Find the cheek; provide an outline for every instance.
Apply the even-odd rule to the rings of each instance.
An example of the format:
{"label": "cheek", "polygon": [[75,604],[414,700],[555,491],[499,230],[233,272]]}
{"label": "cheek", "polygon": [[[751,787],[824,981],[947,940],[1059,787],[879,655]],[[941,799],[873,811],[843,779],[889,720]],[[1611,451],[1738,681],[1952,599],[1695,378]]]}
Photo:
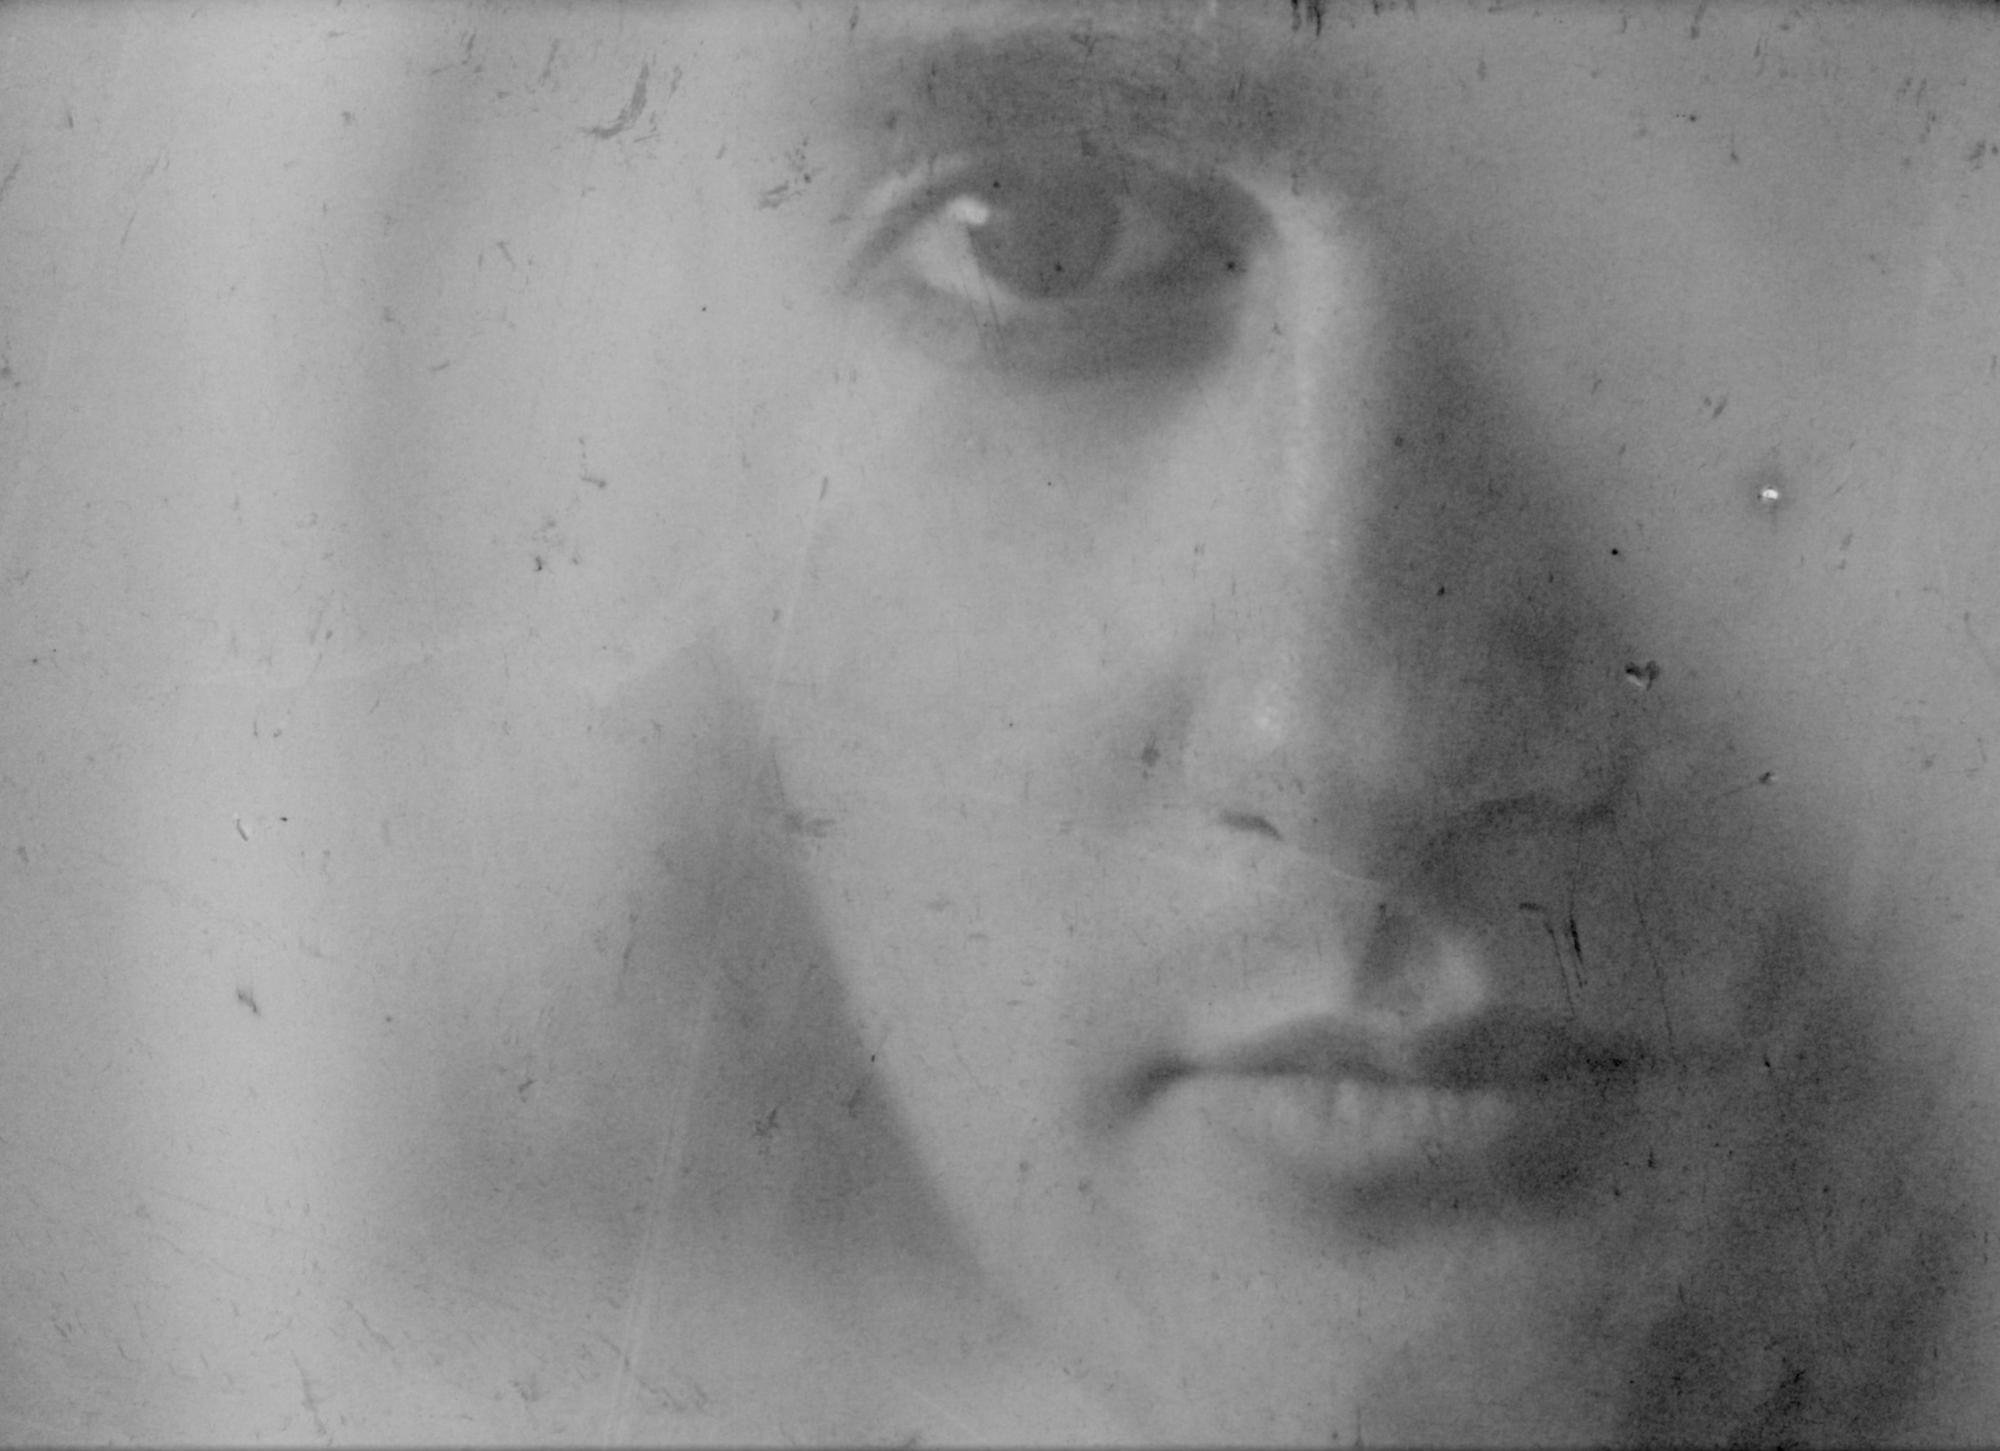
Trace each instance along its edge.
{"label": "cheek", "polygon": [[902,795],[855,790],[836,815],[814,823],[824,834],[798,847],[862,1042],[921,1132],[942,1134],[954,1158],[972,1152],[954,1139],[971,1122],[990,1147],[1072,1131],[1098,1100],[1102,1073],[1135,1060],[1168,1034],[1172,995],[1160,991],[1160,963],[1191,911],[1186,875],[1160,869],[1133,849],[1064,820],[1067,813],[951,787]]}
{"label": "cheek", "polygon": [[841,799],[835,816],[809,818],[801,828],[813,838],[798,844],[804,872],[815,891],[841,972],[850,981],[861,1032],[871,1052],[885,1044],[892,1064],[920,1063],[941,1044],[944,1057],[931,1067],[962,1071],[1017,1095],[1042,1069],[1019,1060],[1021,1050],[1060,1041],[1049,1033],[1050,1019],[1064,1010],[1066,950],[1065,907],[1073,895],[1057,880],[1075,859],[1005,800],[905,782],[880,791],[859,784]]}
{"label": "cheek", "polygon": [[965,1214],[999,1202],[1016,1206],[1030,1178],[1066,1152],[1056,1127],[1067,1120],[1066,1097],[1076,1076],[1064,1045],[1077,1037],[1066,937],[1046,874],[1047,854],[1023,850],[1019,832],[985,803],[952,792],[906,804],[878,796],[826,820],[825,837],[802,844],[800,855],[832,960],[837,963],[859,1046],[946,1201]]}
{"label": "cheek", "polygon": [[961,414],[914,420],[865,396],[836,398],[812,416],[820,451],[813,467],[826,482],[804,550],[780,679],[788,704],[816,729],[845,732],[874,771],[895,778],[922,766],[979,787],[979,778],[995,776],[1084,698],[1106,688],[1104,663],[1111,625],[1100,518],[1088,518],[1060,450],[1025,438],[1002,443],[989,429],[966,433]]}
{"label": "cheek", "polygon": [[1018,789],[1027,771],[1049,776],[1092,754],[1099,724],[1158,681],[1208,614],[1218,585],[1215,562],[1254,521],[1244,519],[1243,479],[1277,466],[1255,454],[1270,441],[1249,425],[1248,377],[1213,378],[1198,409],[1172,384],[1021,389],[978,369],[941,369],[881,329],[856,328],[839,384],[818,387],[787,436],[791,475],[821,481],[810,501],[785,676],[822,724],[848,722],[868,744],[896,743],[876,768],[896,776],[919,760],[974,788]]}

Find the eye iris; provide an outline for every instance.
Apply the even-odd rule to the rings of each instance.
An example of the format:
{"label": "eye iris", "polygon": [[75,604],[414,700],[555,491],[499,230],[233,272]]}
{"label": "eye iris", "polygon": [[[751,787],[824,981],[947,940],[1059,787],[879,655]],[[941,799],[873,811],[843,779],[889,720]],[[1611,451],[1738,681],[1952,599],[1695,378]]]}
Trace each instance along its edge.
{"label": "eye iris", "polygon": [[1023,297],[1056,300],[1090,287],[1110,257],[1118,239],[1120,208],[1100,185],[1023,185],[997,178],[978,191],[967,191],[952,204],[951,213],[967,230],[969,246],[982,269],[994,281]]}

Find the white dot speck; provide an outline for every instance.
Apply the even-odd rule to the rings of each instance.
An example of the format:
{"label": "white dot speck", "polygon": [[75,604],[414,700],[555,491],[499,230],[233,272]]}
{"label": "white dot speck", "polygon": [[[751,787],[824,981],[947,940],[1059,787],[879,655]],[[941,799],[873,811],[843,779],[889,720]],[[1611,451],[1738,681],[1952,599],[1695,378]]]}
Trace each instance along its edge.
{"label": "white dot speck", "polygon": [[1775,486],[1765,485],[1758,490],[1758,498],[1761,503],[1767,506],[1775,506],[1783,501],[1782,492]]}
{"label": "white dot speck", "polygon": [[963,226],[975,228],[985,225],[991,219],[992,211],[990,204],[979,198],[968,196],[960,196],[952,201],[945,210],[953,221]]}

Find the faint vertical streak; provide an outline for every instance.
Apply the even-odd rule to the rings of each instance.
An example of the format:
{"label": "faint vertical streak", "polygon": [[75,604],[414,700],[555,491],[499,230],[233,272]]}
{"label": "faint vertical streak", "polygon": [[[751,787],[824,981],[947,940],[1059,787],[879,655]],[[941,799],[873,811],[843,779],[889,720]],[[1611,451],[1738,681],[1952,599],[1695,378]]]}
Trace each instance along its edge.
{"label": "faint vertical streak", "polygon": [[[640,1381],[634,1367],[654,1324],[660,1277],[650,1271],[665,1246],[666,1207],[672,1196],[672,1174],[675,1161],[686,1143],[699,1066],[699,1047],[708,1035],[719,990],[715,972],[703,972],[694,1013],[690,1014],[680,1047],[679,1068],[667,1126],[663,1132],[651,1180],[651,1198],[637,1262],[639,1281],[627,1307],[623,1331],[615,1347],[620,1357],[613,1380],[610,1411],[601,1440],[606,1445],[626,1443],[632,1415],[632,1401]],[[721,888],[711,885],[711,895]]]}
{"label": "faint vertical streak", "polygon": [[[657,1323],[660,1276],[651,1270],[668,1243],[666,1222],[678,1158],[686,1151],[702,1060],[701,1049],[715,1020],[721,973],[704,964],[695,1007],[683,1038],[669,1124],[661,1139],[652,1179],[652,1194],[638,1260],[640,1283],[628,1306],[613,1385],[611,1410],[601,1440],[610,1445],[630,1440],[635,1392],[642,1388],[637,1370]],[[771,724],[815,544],[827,489],[819,488],[808,511],[797,564],[756,713],[756,749],[746,770],[753,774],[768,758],[773,735]],[[751,780],[743,780],[725,840],[740,841],[753,826],[752,817],[758,808]],[[722,896],[735,887],[726,873],[707,883],[702,919],[713,924],[724,919]],[[771,900],[768,912],[778,911],[779,903]]]}
{"label": "faint vertical streak", "polygon": [[[52,230],[65,223],[72,234],[88,237],[88,244],[70,249],[60,286],[53,287],[52,315],[40,326],[44,339],[39,360],[39,400],[13,416],[20,418],[6,444],[12,466],[0,475],[0,544],[12,546],[0,559],[8,576],[19,572],[16,564],[38,540],[37,532],[23,524],[19,513],[35,501],[21,498],[23,481],[41,482],[43,474],[32,465],[39,462],[42,437],[60,427],[53,401],[74,395],[80,390],[59,385],[89,352],[84,344],[90,329],[73,324],[73,313],[96,294],[111,261],[106,220],[119,183],[114,166],[98,163],[82,169],[95,185],[73,184],[70,195],[84,197],[60,223],[51,218],[37,218]],[[96,120],[99,138],[119,134],[130,111],[146,104],[147,88],[130,82],[135,57],[148,57],[148,19],[142,14],[129,14],[119,32],[113,71],[89,96],[105,110]],[[0,232],[0,262],[15,265],[10,236]],[[15,52],[12,46],[0,61],[0,78],[6,77]],[[8,175],[11,183],[29,152],[23,149]],[[87,82],[79,78],[71,93],[88,90]]]}
{"label": "faint vertical streak", "polygon": [[1665,981],[1664,969],[1656,949],[1638,890],[1635,885],[1632,889],[1632,903],[1646,952],[1653,969],[1666,1037],[1668,1049],[1677,1063],[1681,1061],[1676,1039],[1671,1008]]}
{"label": "faint vertical streak", "polygon": [[1964,611],[1961,616],[1964,631],[1976,654],[1995,683],[2000,685],[2000,659],[1996,659],[1994,652],[1974,627],[1971,611]]}

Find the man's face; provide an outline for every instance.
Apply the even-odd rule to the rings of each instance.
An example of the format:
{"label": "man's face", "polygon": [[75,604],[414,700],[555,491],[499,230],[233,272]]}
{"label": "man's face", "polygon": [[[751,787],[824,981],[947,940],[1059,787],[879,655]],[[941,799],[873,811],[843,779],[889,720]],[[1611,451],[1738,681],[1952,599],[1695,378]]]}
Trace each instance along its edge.
{"label": "man's face", "polygon": [[692,320],[766,400],[742,443],[734,640],[795,860],[863,1046],[989,1282],[1049,1329],[1068,1370],[1149,1434],[1213,1440],[1606,1436],[1647,1393],[1640,1363],[1670,1311],[1748,1265],[1743,1236],[1797,1208],[1773,1188],[1787,1084],[1827,1070],[1814,1045],[1852,933],[1828,905],[1850,864],[1837,780],[1812,734],[1813,693],[1782,660],[1823,648],[1786,596],[1803,574],[1834,568],[1825,427],[1880,406],[1801,298],[1825,263],[1758,154],[1791,124],[1745,78],[1767,17],[1710,18],[1730,33],[1693,48],[1682,19],[1565,7],[1540,21],[1447,6],[1391,15],[1244,5],[713,7],[696,15],[701,96],[721,144],[700,175],[710,258],[728,261],[727,338]]}
{"label": "man's face", "polygon": [[[319,1431],[375,1440],[1113,1439],[1121,1442],[1787,1440],[1831,1348],[1865,1372],[1936,1363],[1940,1440],[1992,1439],[1992,1276],[1953,1287],[1930,1252],[1947,1196],[1908,1143],[1942,1145],[1985,1178],[1966,1248],[1990,1222],[2000,776],[1987,761],[2000,663],[2000,347],[2000,33],[1977,7],[766,0],[669,5],[10,7],[0,23],[0,379],[4,854],[7,1282],[0,1436],[252,1441]],[[1917,1301],[1965,1315],[1957,1337],[1896,1318]]]}

